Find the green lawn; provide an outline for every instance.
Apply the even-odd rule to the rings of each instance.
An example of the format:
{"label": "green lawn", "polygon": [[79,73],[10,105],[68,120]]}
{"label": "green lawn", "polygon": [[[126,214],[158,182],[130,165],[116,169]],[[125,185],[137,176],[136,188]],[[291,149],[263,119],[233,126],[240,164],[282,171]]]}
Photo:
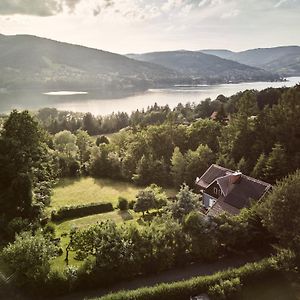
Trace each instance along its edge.
{"label": "green lawn", "polygon": [[[108,179],[97,179],[90,177],[77,178],[77,179],[72,178],[61,179],[54,188],[49,211],[65,206],[69,206],[97,202],[111,202],[115,207],[119,196],[125,197],[128,200],[134,200],[136,195],[143,187],[138,187],[130,183]],[[62,270],[64,266],[65,249],[69,241],[69,236],[64,234],[69,234],[71,228],[85,228],[98,222],[110,219],[120,224],[125,221],[135,221],[142,215],[131,211],[133,210],[122,212],[118,210],[115,210],[111,212],[87,216],[85,217],[54,223],[56,231],[56,237],[62,238],[60,245],[64,251],[63,255],[54,259],[52,265],[53,268]],[[70,259],[69,261],[71,265],[79,265],[83,263],[78,261],[73,258],[74,253],[70,252]],[[174,196],[177,192],[169,188],[166,192],[168,196]]]}
{"label": "green lawn", "polygon": [[117,223],[135,219],[135,218],[141,216],[131,211],[124,211],[116,210],[114,211],[100,214],[92,215],[84,217],[74,219],[61,222],[62,223],[56,223],[56,232],[57,236],[59,236],[63,233],[69,233],[72,228],[77,228],[79,229],[90,226],[102,221],[108,220],[112,220]]}
{"label": "green lawn", "polygon": [[[64,206],[69,206],[97,202],[111,202],[115,207],[119,196],[125,197],[128,200],[134,200],[136,195],[141,188],[127,182],[117,181],[109,179],[97,179],[90,177],[84,177],[76,179],[71,178],[61,179],[54,189],[51,199],[51,205],[50,209],[57,209]],[[166,191],[169,196],[175,195],[176,191],[170,189]]]}

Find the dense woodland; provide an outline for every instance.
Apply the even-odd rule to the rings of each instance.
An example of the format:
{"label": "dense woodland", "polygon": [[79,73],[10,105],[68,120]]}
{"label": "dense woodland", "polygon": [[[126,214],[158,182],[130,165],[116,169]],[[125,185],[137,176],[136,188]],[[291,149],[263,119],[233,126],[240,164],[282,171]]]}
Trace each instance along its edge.
{"label": "dense woodland", "polygon": [[[300,206],[299,198],[300,186],[300,124],[300,85],[291,88],[271,89],[260,91],[247,91],[228,98],[220,96],[214,101],[208,99],[198,104],[179,105],[175,108],[153,106],[144,111],[136,111],[130,115],[119,113],[104,117],[63,112],[47,108],[35,113],[13,111],[10,115],[3,117],[0,139],[0,236],[3,249],[1,257],[16,273],[19,287],[28,290],[40,290],[41,295],[54,292],[61,293],[71,290],[109,284],[119,280],[153,272],[157,272],[190,262],[214,260],[236,252],[260,249],[269,253],[275,252],[271,245],[293,249],[296,253],[300,248],[299,224]],[[110,220],[82,230],[70,232],[70,243],[64,252],[73,251],[84,264],[80,269],[67,265],[62,273],[50,267],[51,258],[59,255],[58,246],[48,240],[53,239],[53,230],[48,226],[45,211],[51,200],[51,190],[58,178],[82,176],[86,175],[129,181],[142,186],[149,186],[139,193],[133,206],[136,211],[144,213],[152,208],[155,216],[141,226],[133,224],[117,225]],[[224,215],[210,220],[202,214],[199,196],[193,192],[195,178],[201,175],[212,163],[216,163],[273,184],[274,188],[263,202],[243,211],[237,216]],[[174,201],[169,201],[158,186],[175,186],[179,191]],[[103,134],[120,131],[109,138]],[[213,112],[217,112],[214,119],[209,118]],[[123,200],[125,209],[128,204]]]}

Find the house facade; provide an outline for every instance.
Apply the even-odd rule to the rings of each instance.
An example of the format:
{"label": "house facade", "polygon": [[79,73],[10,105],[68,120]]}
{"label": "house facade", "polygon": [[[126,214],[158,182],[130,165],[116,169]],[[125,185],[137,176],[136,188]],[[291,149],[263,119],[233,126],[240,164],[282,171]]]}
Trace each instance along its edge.
{"label": "house facade", "polygon": [[248,207],[251,205],[251,201],[259,201],[263,196],[271,187],[271,185],[267,183],[245,175],[238,171],[235,171],[213,164],[208,169],[201,177],[196,179],[196,189],[202,193],[203,206],[206,208],[207,215],[216,216],[224,212],[235,215],[239,213],[242,208]]}

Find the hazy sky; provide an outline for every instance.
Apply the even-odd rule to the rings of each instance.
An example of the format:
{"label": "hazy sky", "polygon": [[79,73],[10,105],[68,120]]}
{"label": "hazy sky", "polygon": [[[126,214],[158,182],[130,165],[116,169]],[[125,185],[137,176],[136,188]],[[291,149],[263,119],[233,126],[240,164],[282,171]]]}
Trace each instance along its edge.
{"label": "hazy sky", "polygon": [[161,50],[188,49],[192,50],[212,48],[225,48],[233,50],[243,50],[248,48],[265,47],[284,45],[300,45],[300,0],[0,0],[0,34],[31,34],[67,42],[84,45],[119,53],[142,52]]}

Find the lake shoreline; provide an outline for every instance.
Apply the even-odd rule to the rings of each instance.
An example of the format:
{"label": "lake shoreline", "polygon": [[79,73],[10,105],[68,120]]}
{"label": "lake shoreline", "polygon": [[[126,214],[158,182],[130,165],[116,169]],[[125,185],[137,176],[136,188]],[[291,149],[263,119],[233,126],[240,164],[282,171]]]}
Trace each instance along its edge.
{"label": "lake shoreline", "polygon": [[[67,91],[75,94],[59,94],[64,91],[52,90],[28,90],[30,89],[16,91],[11,94],[5,93],[0,94],[0,113],[8,113],[14,109],[23,110],[25,109],[35,111],[44,107],[55,108],[62,111],[68,111],[85,113],[89,112],[95,115],[99,115],[104,116],[112,113],[123,112],[130,113],[138,109],[141,110],[153,105],[156,103],[161,106],[168,105],[171,109],[180,103],[184,104],[189,103],[199,103],[208,98],[214,99],[221,94],[227,97],[246,90],[251,89],[261,90],[270,87],[276,88],[293,86],[300,82],[300,77],[288,77],[286,81],[278,82],[248,82],[210,85],[192,86],[182,86],[180,87],[148,89],[144,91],[137,91],[133,93],[128,93],[116,94],[116,91],[110,91],[110,97],[102,97],[100,90],[71,90]],[[56,94],[45,94],[43,93],[54,93]]]}

